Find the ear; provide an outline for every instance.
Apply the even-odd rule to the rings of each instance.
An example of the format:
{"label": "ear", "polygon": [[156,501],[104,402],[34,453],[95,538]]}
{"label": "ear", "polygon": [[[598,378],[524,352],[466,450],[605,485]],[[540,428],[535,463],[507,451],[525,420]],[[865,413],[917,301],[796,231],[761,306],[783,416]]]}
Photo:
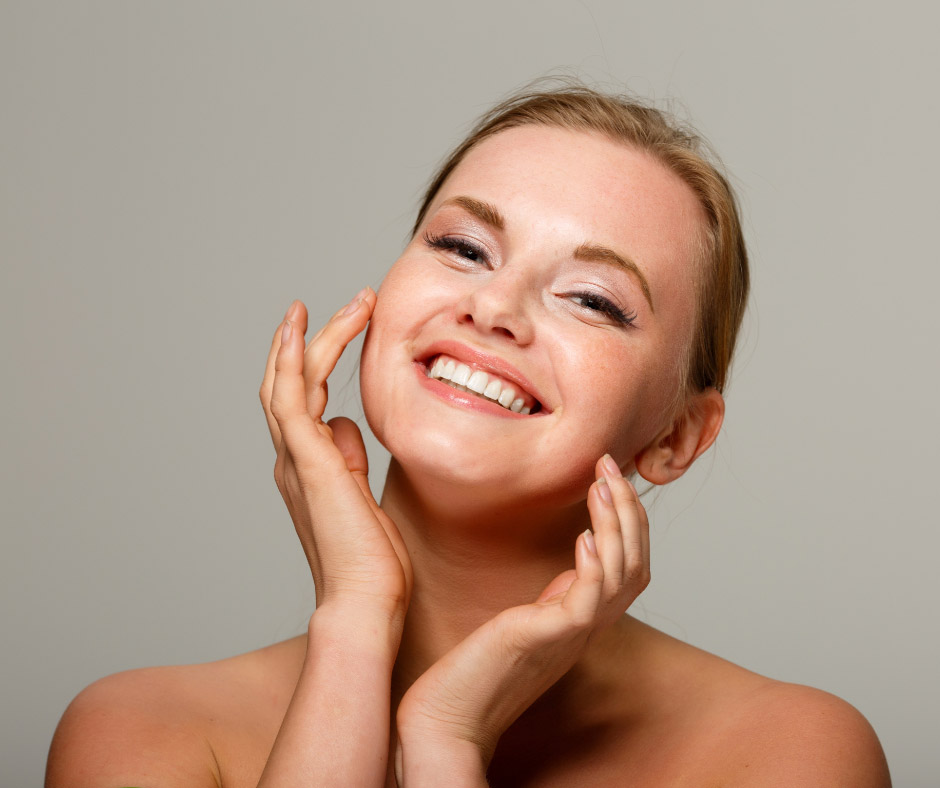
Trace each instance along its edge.
{"label": "ear", "polygon": [[679,478],[691,466],[693,462],[713,444],[719,432],[724,416],[724,401],[721,393],[714,388],[708,388],[689,398],[681,413],[645,448],[635,458],[636,469],[642,477],[653,484],[662,485]]}

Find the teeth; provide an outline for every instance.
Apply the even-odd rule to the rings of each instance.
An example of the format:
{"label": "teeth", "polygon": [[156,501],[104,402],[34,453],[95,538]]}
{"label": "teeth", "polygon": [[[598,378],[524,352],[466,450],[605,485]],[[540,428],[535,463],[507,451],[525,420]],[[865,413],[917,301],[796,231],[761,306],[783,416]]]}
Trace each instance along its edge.
{"label": "teeth", "polygon": [[451,380],[458,385],[466,386],[471,375],[471,368],[465,364],[458,364]]}
{"label": "teeth", "polygon": [[485,391],[488,381],[488,376],[484,372],[477,370],[472,373],[466,384],[468,389],[476,393],[481,394]]}
{"label": "teeth", "polygon": [[441,380],[462,391],[469,391],[499,403],[502,407],[527,416],[531,411],[531,407],[524,407],[524,398],[516,396],[516,392],[512,386],[495,378],[491,379],[484,371],[471,369],[468,365],[450,359],[446,360],[439,356],[433,363],[427,372],[427,376]]}
{"label": "teeth", "polygon": [[500,381],[493,379],[495,380],[490,381],[483,392],[484,396],[492,400],[498,400],[502,387]]}

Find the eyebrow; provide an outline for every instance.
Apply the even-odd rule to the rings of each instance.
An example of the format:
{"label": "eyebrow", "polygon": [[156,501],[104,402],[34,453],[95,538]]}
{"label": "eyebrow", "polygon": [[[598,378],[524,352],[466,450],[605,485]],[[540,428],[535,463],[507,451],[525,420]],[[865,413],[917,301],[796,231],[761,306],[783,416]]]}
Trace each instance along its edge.
{"label": "eyebrow", "polygon": [[610,264],[621,268],[634,275],[638,280],[643,293],[650,306],[651,312],[655,313],[650,288],[647,280],[639,266],[632,259],[623,256],[607,247],[591,243],[583,243],[574,252],[574,258],[587,262],[598,262]]}
{"label": "eyebrow", "polygon": [[461,207],[482,221],[499,230],[505,230],[505,220],[495,206],[468,196],[456,196],[445,201],[441,207],[449,205],[456,205]]}
{"label": "eyebrow", "polygon": [[[648,281],[639,266],[631,259],[622,255],[607,247],[585,241],[574,252],[574,258],[586,262],[597,262],[614,265],[635,276],[650,307],[651,311],[655,312]],[[502,231],[506,225],[505,220],[496,207],[489,203],[467,196],[460,195],[447,200],[440,206],[457,205],[490,226]]]}

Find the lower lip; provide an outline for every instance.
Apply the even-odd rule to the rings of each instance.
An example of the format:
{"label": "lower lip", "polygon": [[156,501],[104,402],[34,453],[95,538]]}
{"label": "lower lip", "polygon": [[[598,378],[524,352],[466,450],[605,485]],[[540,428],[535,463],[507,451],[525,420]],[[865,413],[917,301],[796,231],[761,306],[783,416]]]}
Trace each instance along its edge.
{"label": "lower lip", "polygon": [[438,380],[427,376],[427,369],[425,365],[415,362],[414,367],[420,383],[428,391],[453,406],[488,414],[513,419],[528,418],[529,414],[525,415],[511,411],[492,401],[468,392],[464,392]]}

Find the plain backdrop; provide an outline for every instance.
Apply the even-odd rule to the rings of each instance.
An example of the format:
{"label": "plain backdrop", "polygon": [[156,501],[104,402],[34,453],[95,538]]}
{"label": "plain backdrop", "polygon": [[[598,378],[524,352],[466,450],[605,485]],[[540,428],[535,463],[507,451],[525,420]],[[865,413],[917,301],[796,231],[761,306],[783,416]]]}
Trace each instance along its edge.
{"label": "plain backdrop", "polygon": [[[271,335],[293,297],[305,300],[317,325],[367,283],[376,287],[405,242],[418,197],[432,169],[482,111],[524,81],[557,70],[638,93],[691,118],[720,151],[739,191],[753,265],[753,293],[720,440],[685,479],[647,499],[653,520],[653,583],[632,611],[655,626],[761,673],[827,689],[857,706],[878,730],[898,786],[936,785],[940,706],[937,555],[938,320],[936,18],[912,3],[631,2],[588,0],[368,3],[157,1],[0,2],[0,338],[2,389],[0,785],[39,785],[54,725],[73,695],[98,676],[142,665],[211,661],[300,633],[314,604],[312,582],[272,476],[274,456],[256,395]],[[351,357],[331,385],[331,411],[362,419]],[[379,485],[387,458],[373,443],[374,482]]]}

